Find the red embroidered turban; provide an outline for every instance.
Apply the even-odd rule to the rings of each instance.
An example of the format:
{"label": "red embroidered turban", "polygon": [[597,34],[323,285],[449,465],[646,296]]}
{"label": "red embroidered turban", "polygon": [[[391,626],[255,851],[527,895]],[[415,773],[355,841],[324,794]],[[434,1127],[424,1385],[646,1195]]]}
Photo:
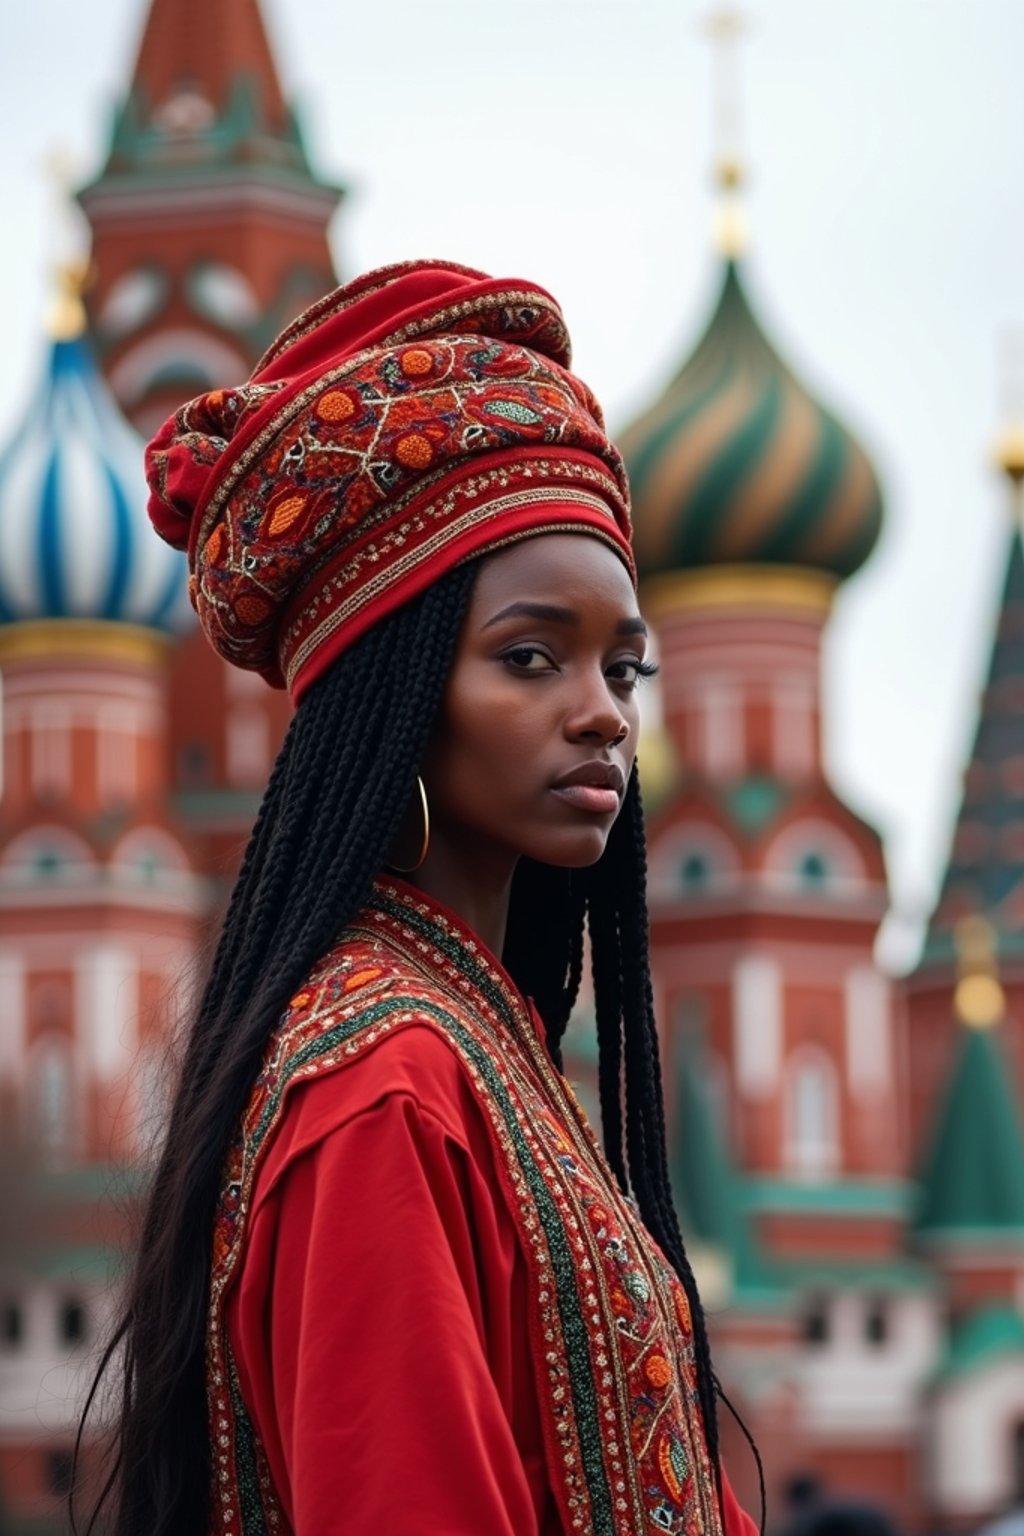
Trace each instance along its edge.
{"label": "red embroidered turban", "polygon": [[633,572],[626,481],[620,457],[606,437],[600,406],[570,370],[570,342],[559,307],[547,292],[525,281],[500,280],[447,263],[410,263],[376,271],[334,292],[299,316],[265,354],[247,384],[193,399],[166,422],[146,450],[151,520],[166,541],[189,552],[191,599],[211,643],[228,660],[290,690],[296,698],[357,636],[454,566],[474,555],[544,531],[584,530],[607,541]]}

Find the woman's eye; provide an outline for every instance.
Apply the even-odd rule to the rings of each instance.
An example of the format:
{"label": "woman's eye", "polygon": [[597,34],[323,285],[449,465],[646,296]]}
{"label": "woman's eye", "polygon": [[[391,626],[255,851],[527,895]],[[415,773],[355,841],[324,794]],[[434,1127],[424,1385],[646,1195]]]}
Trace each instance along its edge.
{"label": "woman's eye", "polygon": [[636,688],[642,680],[652,677],[658,672],[657,665],[635,657],[627,657],[615,662],[607,669],[607,676],[613,681],[622,683],[630,689]]}
{"label": "woman's eye", "polygon": [[536,647],[526,646],[519,646],[505,652],[502,659],[516,671],[525,672],[539,672],[551,669],[552,663],[547,654]]}

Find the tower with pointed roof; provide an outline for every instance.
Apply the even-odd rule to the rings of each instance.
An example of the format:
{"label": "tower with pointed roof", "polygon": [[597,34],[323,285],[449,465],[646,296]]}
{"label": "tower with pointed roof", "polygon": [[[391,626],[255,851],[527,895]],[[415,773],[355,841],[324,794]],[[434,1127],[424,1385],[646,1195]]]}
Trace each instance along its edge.
{"label": "tower with pointed roof", "polygon": [[999,461],[1010,490],[1013,515],[1007,541],[1004,578],[984,687],[948,862],[918,966],[905,984],[906,1084],[911,1155],[921,1180],[913,1234],[916,1249],[942,1277],[951,1328],[931,1389],[928,1498],[937,1520],[962,1528],[1024,1498],[1024,1078],[1024,713],[1024,545],[1021,530],[1024,455],[1020,430],[1010,430],[999,444]]}
{"label": "tower with pointed roof", "polygon": [[[305,306],[335,286],[327,229],[343,191],[314,173],[298,115],[285,93],[257,0],[149,0],[131,81],[116,110],[104,169],[78,196],[92,231],[91,282],[88,292],[90,332],[107,379],[122,409],[143,435],[149,435],[168,413],[197,393],[243,381],[271,339]],[[174,651],[169,701],[174,791],[179,812],[190,828],[208,873],[224,885],[234,870],[290,713],[288,698],[220,660],[194,629]]]}
{"label": "tower with pointed roof", "polygon": [[1020,478],[1012,461],[1006,471],[1013,498],[1013,517],[1006,535],[1005,572],[974,738],[963,780],[963,792],[937,905],[930,919],[921,958],[909,985],[908,1085],[911,1145],[919,1149],[934,1101],[952,1064],[956,1036],[948,1002],[958,979],[957,933],[973,919],[983,918],[992,936],[993,956],[1007,1000],[1006,1048],[1018,1097],[1024,1097],[1024,691],[1024,541],[1021,529]]}

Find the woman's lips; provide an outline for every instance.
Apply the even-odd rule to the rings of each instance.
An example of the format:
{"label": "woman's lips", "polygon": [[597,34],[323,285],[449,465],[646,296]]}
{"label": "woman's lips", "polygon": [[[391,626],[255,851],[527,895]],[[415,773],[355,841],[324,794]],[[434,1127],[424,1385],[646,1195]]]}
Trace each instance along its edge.
{"label": "woman's lips", "polygon": [[605,814],[614,813],[618,810],[620,802],[618,793],[615,789],[591,784],[576,783],[555,786],[553,792],[579,809],[594,814]]}

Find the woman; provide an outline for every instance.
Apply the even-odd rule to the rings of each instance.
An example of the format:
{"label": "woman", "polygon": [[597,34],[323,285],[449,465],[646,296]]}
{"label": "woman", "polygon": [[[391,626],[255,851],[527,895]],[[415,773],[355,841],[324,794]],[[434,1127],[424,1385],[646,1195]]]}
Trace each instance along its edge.
{"label": "woman", "polygon": [[[151,515],[160,534],[189,551],[192,599],[210,640],[226,658],[289,688],[298,706],[249,844],[189,1043],[121,1331],[124,1386],[113,1497],[117,1535],[412,1532],[428,1536],[553,1536],[557,1533],[749,1532],[718,1464],[714,1382],[700,1304],[671,1205],[647,956],[642,815],[635,769],[638,682],[651,671],[635,597],[625,477],[593,396],[569,370],[569,342],[558,306],[543,290],[439,262],[375,272],[318,303],[283,333],[244,387],[191,401],[150,444]],[[603,1155],[560,1071],[559,1043],[581,980],[584,926],[590,931],[599,1044]]]}

